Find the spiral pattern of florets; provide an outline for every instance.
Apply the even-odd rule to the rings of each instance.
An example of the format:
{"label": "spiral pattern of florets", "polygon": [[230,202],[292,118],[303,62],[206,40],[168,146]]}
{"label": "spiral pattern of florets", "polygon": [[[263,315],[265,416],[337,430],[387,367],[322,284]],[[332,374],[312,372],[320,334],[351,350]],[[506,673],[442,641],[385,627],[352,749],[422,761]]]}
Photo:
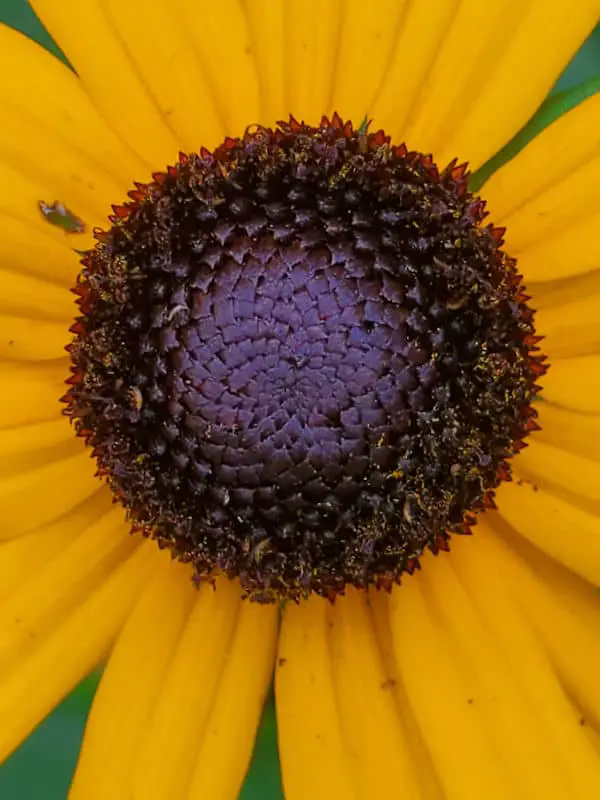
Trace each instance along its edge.
{"label": "spiral pattern of florets", "polygon": [[239,578],[247,594],[256,599],[298,598],[313,591],[332,598],[347,586],[388,585],[415,567],[424,547],[444,548],[451,533],[467,532],[475,513],[492,503],[493,488],[511,473],[507,462],[535,423],[531,403],[544,367],[515,262],[502,252],[502,231],[483,224],[485,203],[468,192],[465,165],[438,170],[430,157],[393,146],[383,132],[356,131],[336,116],[314,128],[291,120],[272,129],[257,127],[209,152],[181,156],[178,164],[130,193],[131,202],[115,208],[109,231],[96,231],[98,245],[84,257],[78,285],[80,315],[75,324],[67,412],[92,448],[100,470],[138,528],[196,568],[199,579],[220,573]]}

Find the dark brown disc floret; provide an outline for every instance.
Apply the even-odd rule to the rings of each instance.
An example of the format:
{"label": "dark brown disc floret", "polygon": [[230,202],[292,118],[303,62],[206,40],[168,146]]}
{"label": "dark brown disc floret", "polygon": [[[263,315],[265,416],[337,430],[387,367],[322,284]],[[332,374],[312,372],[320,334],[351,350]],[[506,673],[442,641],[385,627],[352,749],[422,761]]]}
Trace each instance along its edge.
{"label": "dark brown disc floret", "polygon": [[200,579],[219,573],[239,578],[248,596],[265,601],[317,593],[333,598],[347,586],[388,585],[413,568],[424,548],[444,548],[451,533],[467,532],[475,513],[492,503],[493,488],[510,476],[509,460],[535,422],[531,403],[544,368],[528,304],[513,260],[502,252],[502,231],[484,224],[484,203],[468,191],[466,167],[453,164],[439,172],[429,156],[392,146],[383,132],[356,131],[336,116],[314,128],[291,120],[272,129],[257,127],[209,152],[181,156],[178,163],[130,193],[131,202],[115,208],[109,231],[96,233],[97,245],[84,258],[77,289],[81,314],[75,324],[67,412],[92,448],[101,474],[129,513],[133,525],[194,566]]}

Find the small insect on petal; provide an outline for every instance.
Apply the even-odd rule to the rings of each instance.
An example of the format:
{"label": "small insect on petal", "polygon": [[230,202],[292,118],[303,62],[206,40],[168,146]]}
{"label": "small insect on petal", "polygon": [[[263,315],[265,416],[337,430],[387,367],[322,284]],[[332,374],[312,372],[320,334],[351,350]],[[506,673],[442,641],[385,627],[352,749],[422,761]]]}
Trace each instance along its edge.
{"label": "small insect on petal", "polygon": [[61,203],[57,201],[51,204],[47,204],[43,201],[39,201],[38,206],[42,215],[47,222],[52,225],[60,228],[67,234],[83,233],[85,230],[85,223]]}

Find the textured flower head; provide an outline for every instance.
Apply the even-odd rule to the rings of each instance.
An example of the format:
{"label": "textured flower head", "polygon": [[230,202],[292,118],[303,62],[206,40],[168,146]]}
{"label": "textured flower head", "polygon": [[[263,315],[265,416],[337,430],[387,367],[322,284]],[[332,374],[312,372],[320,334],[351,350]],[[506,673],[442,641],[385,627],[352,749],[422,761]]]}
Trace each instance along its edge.
{"label": "textured flower head", "polygon": [[600,101],[592,96],[550,126],[497,171],[480,169],[530,118],[598,17],[598,1],[582,0],[575,9],[554,2],[356,2],[276,0],[60,3],[38,0],[32,4],[71,67],[14,31],[0,26],[2,128],[0,132],[0,333],[0,496],[3,512],[0,552],[0,754],[7,756],[66,693],[98,664],[104,666],[70,793],[71,798],[238,798],[250,765],[263,708],[276,719],[279,760],[269,754],[286,798],[424,798],[593,797],[600,783],[598,673],[600,424],[597,250]]}
{"label": "textured flower head", "polygon": [[95,233],[99,244],[85,257],[77,288],[80,314],[75,325],[67,412],[92,449],[101,472],[137,527],[195,567],[198,580],[221,573],[240,580],[245,593],[263,601],[304,597],[316,592],[331,599],[347,587],[390,586],[405,571],[413,571],[425,547],[445,549],[451,532],[468,532],[474,512],[492,503],[493,488],[511,475],[509,461],[531,427],[536,380],[545,372],[529,307],[514,262],[501,251],[503,231],[484,224],[484,203],[468,192],[464,165],[439,172],[430,158],[392,145],[383,133],[356,132],[336,115],[315,128],[293,121],[229,140],[213,154],[181,155],[178,164],[130,193],[132,200],[114,211],[111,231]]}

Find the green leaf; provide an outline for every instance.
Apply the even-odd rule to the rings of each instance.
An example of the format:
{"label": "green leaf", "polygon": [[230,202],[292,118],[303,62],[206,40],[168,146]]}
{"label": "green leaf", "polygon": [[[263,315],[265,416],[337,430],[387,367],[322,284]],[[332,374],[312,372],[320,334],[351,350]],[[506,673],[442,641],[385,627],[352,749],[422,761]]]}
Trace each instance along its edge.
{"label": "green leaf", "polygon": [[30,735],[16,752],[0,768],[0,799],[5,800],[25,800],[29,798],[43,800],[65,800],[77,760],[87,714],[101,674],[97,672],[77,686],[66,700]]}
{"label": "green leaf", "polygon": [[478,191],[494,172],[513,158],[534,138],[561,116],[600,90],[600,75],[597,74],[570,89],[558,92],[548,97],[531,119],[502,149],[471,176],[470,187],[472,191]]}
{"label": "green leaf", "polygon": [[38,43],[68,65],[67,59],[50,36],[27,1],[28,0],[0,0],[0,22],[20,31]]}
{"label": "green leaf", "polygon": [[574,57],[557,82],[551,93],[558,93],[572,88],[584,82],[589,78],[598,74],[598,67],[600,60],[600,26],[598,26],[587,39]]}
{"label": "green leaf", "polygon": [[240,794],[240,800],[283,800],[284,796],[281,783],[280,769],[277,746],[277,731],[274,698],[272,692],[266,701],[261,723],[256,740],[252,762],[249,769],[244,786]]}

